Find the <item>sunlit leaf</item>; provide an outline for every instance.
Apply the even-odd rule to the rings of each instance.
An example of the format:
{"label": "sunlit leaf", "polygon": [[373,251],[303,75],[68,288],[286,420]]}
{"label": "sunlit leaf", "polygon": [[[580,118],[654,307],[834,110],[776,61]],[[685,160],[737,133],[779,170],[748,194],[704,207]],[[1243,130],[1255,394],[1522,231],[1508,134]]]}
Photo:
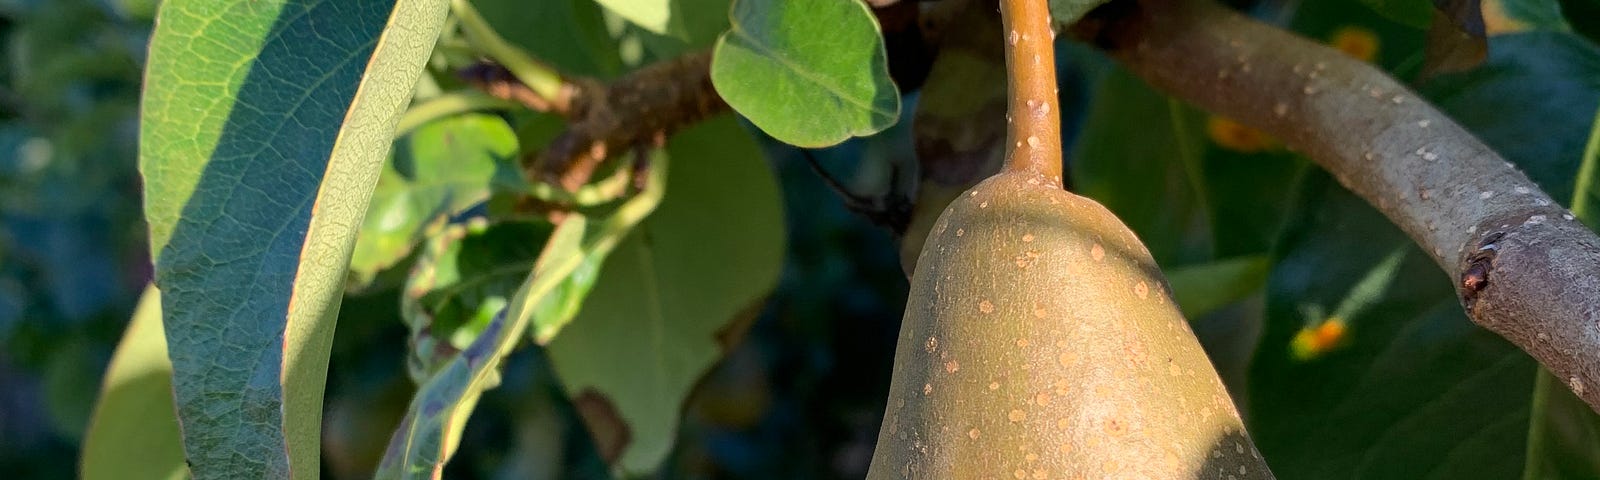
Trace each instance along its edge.
{"label": "sunlit leaf", "polygon": [[159,292],[151,286],[144,293],[105,375],[101,395],[84,441],[80,472],[85,480],[112,480],[132,478],[159,480],[183,479],[187,474],[172,395],[172,366],[167,357],[167,344],[162,329]]}
{"label": "sunlit leaf", "polygon": [[143,100],[140,163],[156,283],[162,291],[162,307],[186,456],[197,478],[315,478],[319,475],[318,442],[327,358],[351,248],[388,150],[394,125],[408,102],[447,13],[443,0],[269,1],[169,0],[162,5],[151,43]]}
{"label": "sunlit leaf", "polygon": [[378,272],[395,264],[408,255],[433,224],[486,200],[497,180],[514,190],[521,179],[516,167],[517,140],[514,132],[499,117],[483,114],[467,114],[432,122],[399,140],[375,187],[367,214],[358,235],[350,266],[352,281],[358,288],[369,282]]}
{"label": "sunlit leaf", "polygon": [[858,0],[735,0],[732,7],[732,27],[717,43],[710,74],[716,90],[737,111],[767,133],[784,142],[804,147],[821,147],[836,144],[852,137],[870,135],[891,126],[899,117],[899,94],[889,75],[885,47],[876,21],[866,4]]}
{"label": "sunlit leaf", "polygon": [[424,383],[413,398],[406,417],[394,433],[378,469],[377,478],[439,478],[444,465],[454,453],[465,425],[482,393],[499,384],[499,365],[531,328],[537,339],[546,332],[552,335],[568,322],[569,318],[547,318],[540,315],[568,315],[572,313],[564,297],[573,293],[558,291],[572,283],[572,276],[597,258],[605,258],[630,231],[654,211],[665,193],[668,164],[665,155],[655,154],[650,159],[651,165],[645,189],[593,223],[577,212],[569,213],[551,233],[526,279],[507,304],[459,354],[455,354]]}

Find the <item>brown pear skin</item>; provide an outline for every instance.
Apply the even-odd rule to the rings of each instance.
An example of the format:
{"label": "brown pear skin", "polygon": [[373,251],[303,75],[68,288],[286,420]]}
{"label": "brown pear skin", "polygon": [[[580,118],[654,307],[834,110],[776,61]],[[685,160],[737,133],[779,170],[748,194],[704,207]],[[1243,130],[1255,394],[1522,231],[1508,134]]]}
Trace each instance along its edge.
{"label": "brown pear skin", "polygon": [[1274,478],[1247,435],[1228,393],[1170,295],[1170,291],[1148,251],[1127,227],[1097,202],[1062,190],[1041,174],[1011,170],[988,179],[959,196],[940,216],[918,258],[898,343],[889,399],[867,479],[1253,479]]}

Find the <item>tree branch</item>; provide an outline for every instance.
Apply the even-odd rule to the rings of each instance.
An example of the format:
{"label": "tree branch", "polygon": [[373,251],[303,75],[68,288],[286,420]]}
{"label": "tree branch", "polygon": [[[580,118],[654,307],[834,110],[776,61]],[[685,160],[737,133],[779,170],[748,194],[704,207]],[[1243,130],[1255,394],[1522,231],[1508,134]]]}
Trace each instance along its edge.
{"label": "tree branch", "polygon": [[710,51],[689,54],[643,67],[609,83],[586,78],[565,78],[556,95],[542,95],[521,82],[504,67],[486,62],[470,66],[460,72],[460,76],[470,84],[498,98],[518,102],[534,110],[567,117],[568,127],[541,152],[525,155],[524,167],[530,177],[558,185],[573,192],[586,183],[610,152],[626,151],[639,145],[664,142],[666,135],[727,110],[728,106],[715,92],[709,77]]}
{"label": "tree branch", "polygon": [[1075,34],[1098,45],[1157,88],[1274,135],[1311,158],[1396,223],[1453,278],[1460,299],[1472,321],[1499,334],[1534,356],[1594,409],[1600,406],[1600,239],[1518,170],[1440,111],[1381,70],[1310,41],[1250,19],[1203,0],[1126,0],[1105,5],[1074,29]]}

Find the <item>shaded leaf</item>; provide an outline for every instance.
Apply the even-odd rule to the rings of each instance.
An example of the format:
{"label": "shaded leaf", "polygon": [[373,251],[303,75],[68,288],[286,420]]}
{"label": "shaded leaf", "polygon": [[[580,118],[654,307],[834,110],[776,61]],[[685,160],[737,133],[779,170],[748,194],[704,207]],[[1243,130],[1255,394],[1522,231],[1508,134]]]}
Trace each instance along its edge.
{"label": "shaded leaf", "polygon": [[1050,0],[1049,5],[1052,22],[1058,24],[1070,24],[1075,22],[1090,11],[1109,0]]}
{"label": "shaded leaf", "polygon": [[[1471,324],[1460,310],[1446,277],[1379,213],[1317,171],[1303,187],[1306,192],[1294,224],[1280,248],[1268,286],[1267,320],[1250,376],[1251,434],[1277,474],[1289,478],[1512,478],[1517,472],[1526,420],[1526,393],[1532,386],[1533,361],[1494,334]],[[1315,338],[1324,324],[1339,324],[1331,338]],[[1387,258],[1405,258],[1398,268],[1379,268]],[[1309,334],[1316,341],[1309,346],[1296,342]],[[1389,251],[1404,246],[1404,257],[1395,257]]]}
{"label": "shaded leaf", "polygon": [[1361,0],[1361,3],[1365,4],[1388,19],[1420,29],[1430,28],[1434,9],[1429,0]]}
{"label": "shaded leaf", "polygon": [[1220,308],[1238,301],[1264,287],[1271,260],[1265,255],[1254,255],[1169,269],[1166,274],[1173,291],[1173,296],[1185,318],[1197,319]]}
{"label": "shaded leaf", "polygon": [[617,46],[608,33],[600,7],[595,0],[554,0],[538,1],[508,0],[470,0],[472,5],[495,31],[508,42],[525,51],[531,57],[547,63],[564,74],[607,78],[620,74],[624,68],[617,51]]}
{"label": "shaded leaf", "polygon": [[669,140],[668,150],[675,161],[671,187],[659,210],[630,235],[604,263],[598,282],[578,316],[548,343],[548,350],[557,375],[574,398],[589,392],[609,400],[631,433],[631,441],[621,455],[620,466],[634,475],[654,470],[671,448],[684,400],[692,386],[725,352],[717,337],[739,314],[755,306],[776,283],[782,261],[784,234],[777,186],[757,145],[731,118],[721,117],[686,130]]}
{"label": "shaded leaf", "polygon": [[350,275],[356,288],[366,285],[378,273],[405,258],[437,222],[486,200],[497,180],[504,189],[517,189],[522,180],[514,162],[518,148],[516,135],[497,115],[467,114],[431,122],[396,142],[392,156],[383,169],[373,193],[367,215],[358,233],[350,267]]}
{"label": "shaded leaf", "polygon": [[443,0],[279,1],[231,2],[172,0],[163,3],[151,42],[143,101],[140,168],[145,180],[145,208],[162,307],[186,456],[197,478],[317,477],[322,391],[335,318],[354,238],[390,145],[394,125],[409,100],[447,13]]}
{"label": "shaded leaf", "polygon": [[[1072,154],[1071,173],[1076,193],[1092,198],[1113,212],[1144,241],[1159,264],[1171,265],[1208,260],[1215,249],[1212,237],[1209,190],[1202,177],[1203,140],[1198,129],[1202,118],[1193,109],[1179,105],[1151,89],[1120,67],[1105,77],[1089,106],[1088,118]],[[1129,135],[1137,135],[1139,141],[1128,141]]]}
{"label": "shaded leaf", "polygon": [[768,134],[784,142],[803,147],[822,147],[836,144],[852,137],[870,135],[893,125],[900,112],[899,94],[889,76],[885,47],[876,21],[865,3],[858,0],[735,0],[732,7],[732,28],[717,41],[711,71],[713,85],[730,106]]}
{"label": "shaded leaf", "polygon": [[100,397],[85,438],[81,460],[81,475],[85,480],[146,479],[182,479],[187,473],[172,394],[172,366],[167,357],[167,344],[162,329],[159,292],[151,286],[143,294],[105,375]]}

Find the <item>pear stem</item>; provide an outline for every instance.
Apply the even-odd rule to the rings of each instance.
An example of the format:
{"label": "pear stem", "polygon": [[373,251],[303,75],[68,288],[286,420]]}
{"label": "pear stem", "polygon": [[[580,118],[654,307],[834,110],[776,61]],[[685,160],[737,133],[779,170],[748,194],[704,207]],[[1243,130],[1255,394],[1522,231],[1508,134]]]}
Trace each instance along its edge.
{"label": "pear stem", "polygon": [[1007,152],[1004,168],[1005,172],[1025,172],[1043,176],[1055,186],[1061,185],[1062,169],[1061,139],[1053,41],[1055,37],[1050,18],[1048,0],[1002,0],[1000,4],[1002,17],[1009,91]]}

